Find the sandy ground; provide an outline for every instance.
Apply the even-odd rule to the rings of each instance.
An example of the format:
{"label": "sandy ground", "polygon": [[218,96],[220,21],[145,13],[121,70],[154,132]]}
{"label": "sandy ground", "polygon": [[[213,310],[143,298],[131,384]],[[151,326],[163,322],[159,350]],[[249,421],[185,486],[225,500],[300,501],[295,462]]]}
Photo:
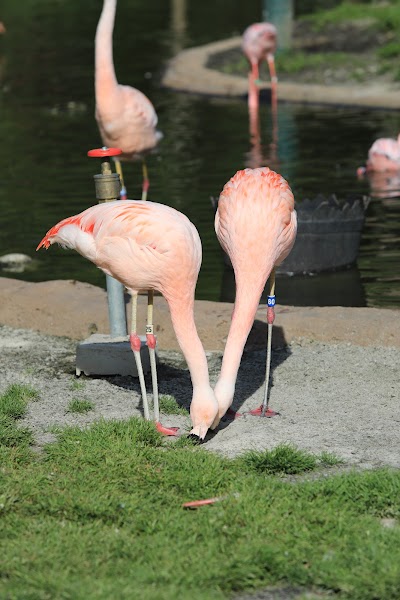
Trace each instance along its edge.
{"label": "sandy ground", "polygon": [[[207,436],[204,447],[231,457],[246,450],[272,448],[283,441],[317,453],[326,450],[335,453],[349,465],[368,467],[387,465],[400,467],[400,387],[399,383],[400,345],[400,311],[368,308],[314,307],[279,307],[274,330],[270,406],[280,414],[273,418],[263,419],[244,414],[240,419],[224,421],[216,432]],[[108,333],[107,303],[105,291],[89,284],[72,281],[56,281],[30,283],[10,278],[0,278],[0,392],[15,382],[31,385],[40,391],[40,400],[31,403],[24,423],[34,429],[38,446],[55,438],[49,431],[53,425],[86,425],[100,417],[121,419],[143,414],[137,378],[128,377],[75,377],[76,344],[91,332]],[[158,342],[160,394],[172,394],[180,404],[188,409],[192,394],[190,376],[176,341],[166,304],[162,297],[155,297],[155,326]],[[260,306],[243,358],[237,381],[234,408],[245,413],[261,404],[265,371],[266,309]],[[217,380],[233,304],[195,301],[195,314],[199,333],[207,353],[212,384]],[[74,397],[93,401],[94,410],[84,415],[68,413],[68,404]],[[165,414],[163,424],[180,426],[182,435],[190,429],[189,417]],[[139,322],[144,324],[146,297],[139,297]],[[150,376],[147,386],[151,394]]]}
{"label": "sandy ground", "polygon": [[[206,437],[203,448],[231,457],[250,449],[261,450],[286,442],[315,453],[325,450],[334,453],[344,461],[344,468],[400,467],[400,393],[399,376],[400,350],[400,311],[368,308],[314,307],[286,307],[278,306],[273,353],[270,405],[280,415],[265,419],[248,415],[221,423],[219,429]],[[87,284],[70,281],[53,281],[34,284],[8,278],[0,279],[0,394],[12,383],[28,384],[39,391],[39,400],[30,403],[28,413],[21,423],[34,431],[37,451],[55,440],[54,426],[74,425],[84,427],[98,419],[121,419],[143,415],[138,380],[131,377],[75,377],[76,344],[93,331],[108,333],[106,296],[103,290]],[[173,394],[180,405],[189,407],[192,390],[186,364],[177,347],[165,301],[157,296],[155,318],[158,341],[160,394]],[[265,307],[260,307],[239,371],[234,407],[244,413],[262,402],[265,367]],[[220,368],[222,352],[230,323],[232,304],[195,301],[196,324],[206,349],[212,384],[216,381]],[[321,591],[289,587],[264,589],[254,594],[239,594],[234,600],[292,600],[326,598],[332,595]],[[162,415],[164,425],[178,425],[182,436],[190,430],[190,419],[184,416]],[[95,409],[84,415],[67,412],[72,399],[91,400]],[[143,323],[145,299],[141,297],[139,314]],[[150,391],[150,377],[146,379]]]}

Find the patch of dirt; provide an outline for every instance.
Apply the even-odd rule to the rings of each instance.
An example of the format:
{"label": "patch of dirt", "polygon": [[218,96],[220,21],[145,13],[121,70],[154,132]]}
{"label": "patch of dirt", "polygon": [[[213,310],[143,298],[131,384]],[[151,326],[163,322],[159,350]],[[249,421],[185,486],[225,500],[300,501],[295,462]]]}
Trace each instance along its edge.
{"label": "patch of dirt", "polygon": [[[265,351],[253,350],[244,354],[238,376],[234,405],[243,415],[240,419],[223,421],[217,431],[207,435],[203,448],[232,458],[248,449],[264,450],[289,442],[300,448],[316,454],[326,451],[332,452],[344,461],[346,467],[371,468],[385,465],[400,468],[398,365],[400,361],[400,348],[362,347],[347,343],[328,343],[304,341],[273,351],[270,406],[280,414],[272,419],[249,416],[248,411],[260,405],[263,399],[265,368]],[[57,426],[74,425],[84,427],[99,419],[123,419],[142,415],[142,404],[138,379],[130,377],[76,377],[73,373],[75,343],[69,339],[46,335],[29,330],[15,329],[4,326],[0,328],[0,394],[11,384],[18,383],[31,386],[39,391],[39,400],[30,402],[28,415],[19,422],[33,430],[38,450],[53,440],[52,429]],[[189,408],[192,389],[189,373],[180,353],[163,351],[159,355],[159,393],[174,395],[179,405]],[[190,417],[178,415],[162,415],[163,425],[180,427],[183,435],[190,430]],[[70,413],[68,407],[72,399],[90,400],[95,409],[85,414]],[[207,353],[212,386],[218,377],[221,361],[221,352]],[[150,399],[151,395],[150,375],[147,380]]]}

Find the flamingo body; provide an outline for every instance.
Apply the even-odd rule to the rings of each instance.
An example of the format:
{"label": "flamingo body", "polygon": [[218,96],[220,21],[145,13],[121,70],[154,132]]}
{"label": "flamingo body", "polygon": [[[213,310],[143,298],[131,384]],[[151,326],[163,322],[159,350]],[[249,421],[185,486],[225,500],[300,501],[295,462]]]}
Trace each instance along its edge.
{"label": "flamingo body", "polygon": [[268,55],[276,53],[277,31],[274,25],[264,22],[251,24],[244,32],[242,39],[242,48],[244,53],[252,66],[260,64],[262,60],[267,60]]}
{"label": "flamingo body", "polygon": [[155,289],[161,292],[167,300],[176,336],[189,367],[193,385],[193,396],[191,404],[192,433],[203,439],[217,412],[217,402],[210,386],[206,356],[197,332],[193,315],[195,290],[202,257],[201,242],[196,228],[183,214],[170,207],[152,202],[126,200],[98,204],[76,215],[63,220],[50,229],[38,246],[47,248],[55,242],[65,247],[74,249],[94,263],[106,273],[121,281],[133,294],[141,290]]}
{"label": "flamingo body", "polygon": [[366,166],[366,171],[395,171],[400,170],[400,133],[396,139],[390,138],[380,138],[375,141],[369,150],[368,154],[368,158]]}
{"label": "flamingo body", "polygon": [[104,0],[103,9],[97,27],[95,41],[95,85],[96,107],[95,115],[103,142],[105,146],[122,148],[121,160],[132,160],[144,153],[155,148],[162,135],[156,128],[157,124],[157,115],[151,102],[142,92],[132,87],[119,84],[116,77],[113,60],[112,40],[117,0]]}
{"label": "flamingo body", "polygon": [[[248,102],[250,135],[257,160],[261,159],[257,150],[260,144],[259,109],[259,70],[261,62],[265,60],[268,64],[271,80],[271,102],[272,128],[271,159],[275,163],[278,138],[278,127],[277,112],[278,108],[277,83],[274,54],[276,50],[277,40],[277,31],[274,25],[266,22],[251,24],[244,32],[242,38],[242,49],[250,64],[250,70],[248,78]],[[262,166],[260,164],[249,166]]]}
{"label": "flamingo body", "polygon": [[219,198],[218,207],[215,218],[215,230],[221,246],[229,256],[234,269],[236,284],[236,296],[231,324],[225,348],[220,375],[214,391],[219,405],[219,412],[213,428],[232,404],[237,374],[246,340],[251,329],[264,287],[273,267],[279,265],[289,253],[295,241],[297,222],[292,191],[284,178],[268,168],[264,168],[239,170],[224,187]]}

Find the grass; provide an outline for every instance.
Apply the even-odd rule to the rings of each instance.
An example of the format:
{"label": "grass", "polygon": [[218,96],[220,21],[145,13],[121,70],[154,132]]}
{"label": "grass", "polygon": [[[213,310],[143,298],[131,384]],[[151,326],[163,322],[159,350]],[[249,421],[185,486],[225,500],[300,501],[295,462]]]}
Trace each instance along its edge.
{"label": "grass", "polygon": [[187,416],[189,415],[189,411],[185,408],[179,405],[174,397],[175,396],[163,394],[159,396],[159,403],[160,411],[165,414],[175,414]]}
{"label": "grass", "polygon": [[329,68],[334,68],[348,63],[349,57],[347,53],[341,52],[330,53],[330,52],[308,54],[302,51],[297,51],[294,53],[291,51],[282,51],[277,57],[276,61],[278,72],[290,74],[304,70],[329,66]]}
{"label": "grass", "polygon": [[[395,81],[400,80],[400,71],[397,59],[399,52],[398,32],[400,28],[400,0],[393,0],[386,2],[373,1],[369,2],[356,2],[344,1],[329,9],[316,10],[312,13],[298,17],[298,21],[307,21],[316,32],[323,32],[327,27],[344,24],[359,23],[362,28],[371,30],[371,42],[370,53],[363,54],[351,53],[351,60],[349,64],[349,53],[336,51],[302,51],[298,49],[280,50],[276,56],[276,67],[279,78],[302,77],[302,82],[317,83],[325,83],[326,78],[336,80],[340,84],[344,78],[350,82],[369,82],[373,76],[389,73]],[[225,73],[246,76],[249,69],[247,61],[239,50],[236,54],[232,55],[216,67]],[[390,34],[387,43],[377,42],[376,31],[383,31]],[[268,67],[263,63],[260,70],[260,78],[264,81],[269,81]],[[329,35],[336,35],[331,31]]]}
{"label": "grass", "polygon": [[15,422],[26,414],[29,400],[36,401],[39,396],[38,392],[29,386],[14,384],[6,389],[4,393],[0,396],[0,467],[2,459],[6,460],[8,457],[15,464],[29,461],[30,453],[29,447],[33,442],[33,433],[27,428],[19,427]]}
{"label": "grass", "polygon": [[[324,453],[316,457],[288,445],[230,460],[182,442],[167,445],[152,424],[142,419],[132,419],[126,422],[100,421],[83,430],[76,427],[59,430],[57,442],[46,447],[44,457],[31,456],[27,463],[15,462],[12,455],[7,455],[0,471],[0,597],[40,599],[54,598],[97,599],[119,598],[219,600],[243,590],[286,584],[334,591],[338,599],[349,598],[353,600],[398,600],[400,552],[400,527],[386,528],[379,523],[382,517],[400,519],[400,472],[387,470],[337,475],[304,482],[289,483],[270,473],[299,473],[338,462],[332,454]],[[183,510],[182,502],[222,495],[226,500],[195,510]]]}
{"label": "grass", "polygon": [[83,381],[73,380],[70,385],[71,390],[83,390],[85,387],[85,382]]}
{"label": "grass", "polygon": [[10,418],[17,419],[23,417],[26,412],[29,400],[37,400],[39,396],[38,392],[31,387],[18,384],[13,384],[7,388],[5,392],[0,397],[0,414],[9,416]]}
{"label": "grass", "polygon": [[389,0],[384,2],[372,1],[368,3],[364,2],[358,2],[343,1],[333,8],[328,10],[317,11],[313,14],[305,17],[313,23],[316,29],[320,29],[329,24],[341,23],[352,20],[357,21],[369,19],[377,28],[382,29],[395,31],[400,28],[400,4],[399,0]]}
{"label": "grass", "polygon": [[[27,397],[36,398],[35,392],[22,386],[7,390],[0,398],[0,598],[44,600],[52,598],[82,600],[117,598],[219,600],[245,590],[284,585],[330,591],[340,600],[398,600],[400,552],[400,471],[390,470],[349,473],[291,483],[275,475],[298,474],[338,464],[339,459],[326,451],[316,456],[286,444],[264,452],[249,452],[233,460],[209,453],[186,438],[167,444],[151,422],[133,418],[125,422],[100,420],[84,430],[77,427],[56,428],[57,442],[46,446],[42,456],[27,451],[33,434],[16,426],[16,415],[22,416]],[[183,502],[215,496],[223,497],[223,501],[195,510],[184,510]],[[382,526],[381,519],[395,519],[395,527]]]}
{"label": "grass", "polygon": [[252,451],[248,452],[240,459],[247,468],[261,474],[277,475],[298,474],[314,470],[318,467],[329,467],[341,464],[341,461],[333,455],[328,453],[323,453],[318,456],[309,453],[298,449],[289,444],[283,444],[270,451]]}
{"label": "grass", "polygon": [[81,414],[86,413],[94,409],[94,405],[91,401],[74,398],[69,402],[67,412]]}

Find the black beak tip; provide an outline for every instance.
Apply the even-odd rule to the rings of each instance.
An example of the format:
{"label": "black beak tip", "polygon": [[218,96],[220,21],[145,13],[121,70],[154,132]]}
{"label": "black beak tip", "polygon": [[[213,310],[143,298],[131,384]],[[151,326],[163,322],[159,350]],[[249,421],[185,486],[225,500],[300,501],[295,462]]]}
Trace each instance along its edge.
{"label": "black beak tip", "polygon": [[196,435],[191,433],[192,434],[188,434],[187,438],[197,445],[201,444],[202,441],[199,436]]}

